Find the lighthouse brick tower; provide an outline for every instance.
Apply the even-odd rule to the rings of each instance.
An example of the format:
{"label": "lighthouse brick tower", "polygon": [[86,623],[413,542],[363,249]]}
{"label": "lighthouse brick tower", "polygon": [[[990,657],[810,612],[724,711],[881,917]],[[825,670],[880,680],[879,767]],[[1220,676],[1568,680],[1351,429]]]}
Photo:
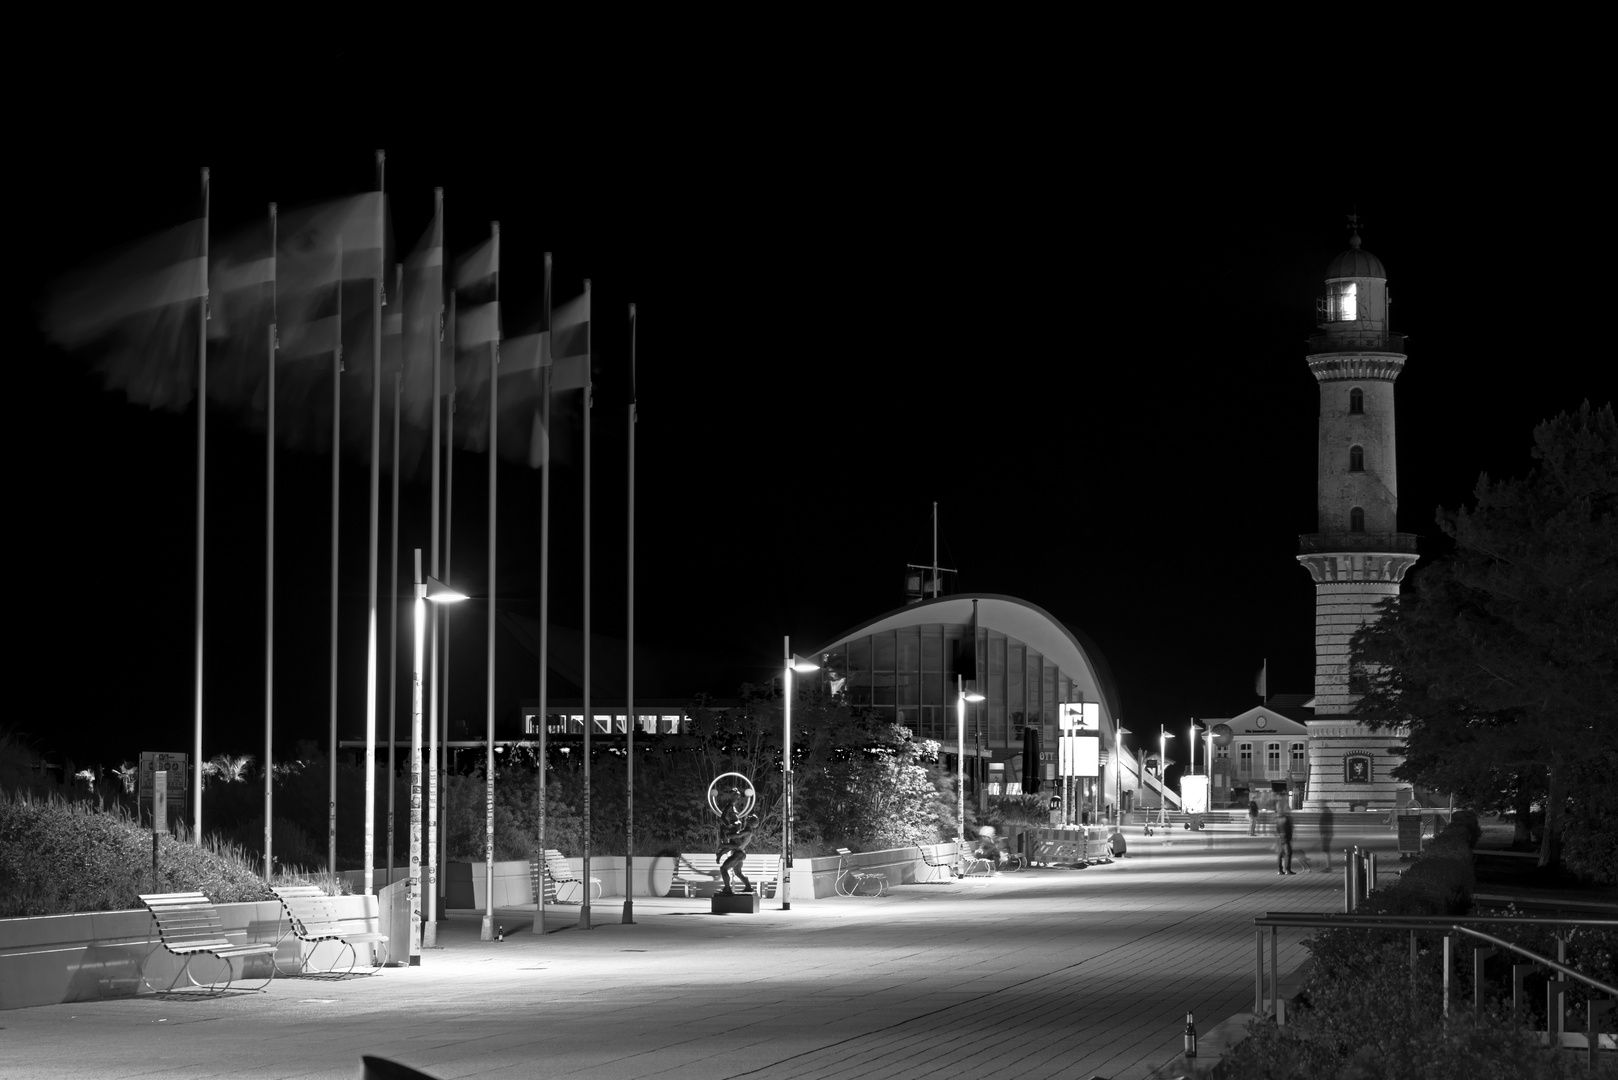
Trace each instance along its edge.
{"label": "lighthouse brick tower", "polygon": [[1364,690],[1362,673],[1349,667],[1349,642],[1356,630],[1375,617],[1379,602],[1398,595],[1404,574],[1417,560],[1415,535],[1396,532],[1397,495],[1394,384],[1406,361],[1403,338],[1389,329],[1386,272],[1380,260],[1362,248],[1356,216],[1350,216],[1350,246],[1328,264],[1317,333],[1310,338],[1307,362],[1318,383],[1320,393],[1317,472],[1317,532],[1300,536],[1300,561],[1315,581],[1315,676],[1306,807],[1395,806],[1401,784],[1391,776],[1405,732],[1399,728],[1373,733],[1350,714]]}

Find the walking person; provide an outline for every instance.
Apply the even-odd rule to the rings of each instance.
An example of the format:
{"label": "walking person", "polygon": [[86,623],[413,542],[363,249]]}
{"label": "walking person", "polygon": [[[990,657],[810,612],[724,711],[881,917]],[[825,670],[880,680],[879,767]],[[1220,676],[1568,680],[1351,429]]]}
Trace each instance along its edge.
{"label": "walking person", "polygon": [[1334,831],[1333,815],[1329,806],[1323,806],[1320,812],[1319,821],[1319,829],[1322,850],[1325,858],[1325,868],[1328,873],[1331,869],[1331,854]]}
{"label": "walking person", "polygon": [[1249,818],[1250,830],[1250,836],[1257,836],[1258,807],[1257,803],[1254,799],[1250,798],[1247,808],[1247,814]]}
{"label": "walking person", "polygon": [[1278,874],[1283,876],[1296,874],[1291,868],[1293,828],[1293,823],[1290,815],[1284,807],[1278,807],[1275,823],[1276,835],[1276,850],[1278,858]]}

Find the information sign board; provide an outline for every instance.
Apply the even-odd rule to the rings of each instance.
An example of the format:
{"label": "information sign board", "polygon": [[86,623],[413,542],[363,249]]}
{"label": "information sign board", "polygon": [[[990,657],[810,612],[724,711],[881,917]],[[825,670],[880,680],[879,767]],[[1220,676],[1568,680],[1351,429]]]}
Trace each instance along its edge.
{"label": "information sign board", "polygon": [[142,803],[150,802],[155,788],[155,775],[160,770],[167,772],[166,801],[169,807],[183,809],[186,804],[188,793],[188,759],[186,753],[156,752],[142,752],[140,759],[138,777],[138,796]]}

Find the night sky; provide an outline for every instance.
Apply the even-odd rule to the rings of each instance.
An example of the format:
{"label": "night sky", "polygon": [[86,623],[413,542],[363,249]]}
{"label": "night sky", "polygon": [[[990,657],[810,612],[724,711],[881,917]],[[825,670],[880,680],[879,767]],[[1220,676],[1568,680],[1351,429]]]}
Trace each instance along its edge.
{"label": "night sky", "polygon": [[[822,99],[762,125],[739,105],[693,122],[592,123],[586,137],[525,141],[514,122],[497,138],[444,125],[432,136],[394,121],[282,126],[266,141],[230,125],[198,124],[192,137],[43,112],[21,136],[32,164],[19,170],[25,333],[13,414],[12,576],[25,586],[9,617],[22,649],[6,724],[38,748],[109,766],[143,751],[191,748],[195,412],[152,412],[104,390],[87,357],[52,348],[37,327],[53,279],[99,253],[194,215],[199,166],[211,166],[215,237],[260,219],[270,199],[285,207],[371,188],[373,150],[386,148],[393,231],[404,254],[429,223],[434,185],[446,188],[447,248],[462,253],[501,221],[508,334],[533,327],[541,307],[541,253],[554,252],[558,303],[593,278],[595,306],[595,626],[622,636],[629,301],[639,304],[637,635],[645,652],[695,654],[638,696],[724,695],[773,671],[784,633],[803,651],[900,604],[904,564],[931,561],[931,504],[939,503],[941,563],[959,569],[958,591],[1005,593],[1035,603],[1093,638],[1118,679],[1120,716],[1134,727],[1229,715],[1255,704],[1253,675],[1268,657],[1272,694],[1312,690],[1312,582],[1295,561],[1298,534],[1314,530],[1316,384],[1303,361],[1326,262],[1346,245],[1345,213],[1361,214],[1364,246],[1389,268],[1394,329],[1409,334],[1407,367],[1397,383],[1400,520],[1429,557],[1445,550],[1433,513],[1467,500],[1480,472],[1523,473],[1537,421],[1612,394],[1594,327],[1610,306],[1608,274],[1592,275],[1593,252],[1607,244],[1592,154],[1521,116],[1484,145],[1461,127],[1403,145],[1331,144],[1289,124],[1285,139],[1136,116],[1079,128],[1050,114],[1014,116],[969,137],[947,118]],[[210,411],[205,753],[262,753],[264,441],[251,416]],[[277,755],[326,732],[329,457],[287,449],[278,461]],[[343,465],[340,734],[362,738],[368,467],[354,454]],[[536,613],[539,474],[515,464],[501,466],[498,600],[505,611]],[[558,463],[553,508],[553,621],[580,626],[580,448]],[[453,584],[486,597],[486,455],[457,454]],[[473,603],[455,614],[454,733],[482,734],[485,713],[483,608]],[[508,732],[539,681],[533,661],[507,636],[499,648],[498,718]],[[427,547],[425,481],[403,485],[401,581],[413,546]]]}

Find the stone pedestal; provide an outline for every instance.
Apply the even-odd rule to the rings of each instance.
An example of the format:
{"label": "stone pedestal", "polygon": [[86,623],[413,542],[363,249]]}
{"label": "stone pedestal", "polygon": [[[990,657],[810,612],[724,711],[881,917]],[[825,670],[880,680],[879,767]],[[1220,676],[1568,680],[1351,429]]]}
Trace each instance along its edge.
{"label": "stone pedestal", "polygon": [[760,894],[755,892],[730,894],[719,893],[712,896],[712,914],[733,914],[737,913],[756,914],[760,912]]}

